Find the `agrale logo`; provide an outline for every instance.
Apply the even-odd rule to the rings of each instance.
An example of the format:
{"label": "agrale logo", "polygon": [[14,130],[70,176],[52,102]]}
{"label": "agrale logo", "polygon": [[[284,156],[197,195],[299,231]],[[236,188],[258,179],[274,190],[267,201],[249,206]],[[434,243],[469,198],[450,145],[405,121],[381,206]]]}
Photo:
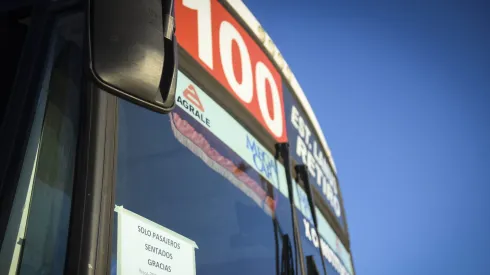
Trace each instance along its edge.
{"label": "agrale logo", "polygon": [[205,117],[204,113],[205,111],[204,107],[200,99],[197,91],[194,85],[190,84],[183,92],[183,98],[179,95],[177,98],[177,103],[185,109],[197,119],[207,126],[207,127],[211,127],[211,122],[209,118]]}

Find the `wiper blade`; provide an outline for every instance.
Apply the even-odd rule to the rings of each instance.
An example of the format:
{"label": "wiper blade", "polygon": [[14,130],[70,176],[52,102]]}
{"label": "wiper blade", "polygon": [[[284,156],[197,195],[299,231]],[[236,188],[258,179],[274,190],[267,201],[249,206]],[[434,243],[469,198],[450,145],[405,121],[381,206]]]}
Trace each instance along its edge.
{"label": "wiper blade", "polygon": [[[278,274],[283,275],[295,275],[294,268],[293,251],[289,235],[287,233],[283,233],[279,224],[276,217],[273,218],[275,240],[276,244],[276,265]],[[279,241],[278,236],[281,236],[281,241],[282,247],[280,256],[278,249]]]}
{"label": "wiper blade", "polygon": [[[293,239],[295,246],[296,250],[294,252],[294,259],[290,260],[292,267],[284,270],[286,272],[291,272],[285,274],[293,274],[297,273],[297,269],[304,270],[304,264],[302,260],[299,255],[302,255],[302,248],[300,244],[299,227],[297,223],[297,218],[295,209],[294,204],[294,199],[293,184],[291,176],[291,163],[289,153],[289,143],[278,143],[275,145],[276,149],[276,159],[282,159],[284,164],[286,175],[286,180],[288,188],[288,191],[291,208],[291,214],[293,221]],[[288,250],[292,251],[292,249],[289,239]],[[296,263],[296,266],[293,264]]]}
{"label": "wiper blade", "polygon": [[318,275],[320,274],[317,267],[313,257],[312,255],[308,255],[310,256],[306,256],[307,271],[307,275]]}
{"label": "wiper blade", "polygon": [[284,234],[282,237],[282,245],[283,243],[282,252],[281,271],[281,275],[292,275],[294,274],[293,255],[292,247],[289,236],[288,234]]}
{"label": "wiper blade", "polygon": [[[315,204],[313,195],[313,191],[309,181],[308,170],[307,166],[305,165],[296,165],[295,170],[299,178],[304,184],[305,190],[307,194],[309,206],[317,235],[320,236],[320,234],[318,230],[318,222],[315,209]],[[320,244],[319,249],[319,250],[321,257],[321,261],[323,270],[326,275],[327,273],[325,264],[325,260],[323,256],[324,255],[322,246]],[[308,270],[308,274],[310,274],[309,268]],[[316,264],[315,267],[316,269]]]}

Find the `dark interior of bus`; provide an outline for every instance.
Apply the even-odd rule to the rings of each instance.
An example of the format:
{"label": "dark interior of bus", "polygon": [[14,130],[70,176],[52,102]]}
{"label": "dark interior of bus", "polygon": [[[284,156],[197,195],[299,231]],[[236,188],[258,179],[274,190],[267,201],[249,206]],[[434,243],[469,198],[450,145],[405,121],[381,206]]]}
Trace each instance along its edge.
{"label": "dark interior of bus", "polygon": [[7,108],[11,90],[17,70],[17,66],[25,40],[28,28],[25,20],[30,16],[31,7],[24,1],[7,0],[0,4],[0,35],[2,43],[0,43],[0,69],[2,73],[1,81],[0,104],[0,120],[2,122]]}

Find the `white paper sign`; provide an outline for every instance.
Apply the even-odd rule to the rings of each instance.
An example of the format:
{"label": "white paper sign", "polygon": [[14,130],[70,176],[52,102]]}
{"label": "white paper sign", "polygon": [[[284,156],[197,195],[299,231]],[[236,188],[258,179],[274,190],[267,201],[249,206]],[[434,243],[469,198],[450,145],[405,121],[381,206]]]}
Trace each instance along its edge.
{"label": "white paper sign", "polygon": [[118,227],[117,256],[117,275],[166,275],[170,274],[189,275],[196,275],[195,260],[195,250],[197,246],[195,242],[185,237],[120,206],[116,206]]}

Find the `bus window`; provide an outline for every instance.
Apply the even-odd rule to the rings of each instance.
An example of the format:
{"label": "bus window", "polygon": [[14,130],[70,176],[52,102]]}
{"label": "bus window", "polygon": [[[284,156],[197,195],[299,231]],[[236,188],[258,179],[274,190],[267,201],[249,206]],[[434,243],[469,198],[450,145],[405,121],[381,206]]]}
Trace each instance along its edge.
{"label": "bus window", "polygon": [[56,26],[52,36],[45,71],[44,79],[40,86],[40,94],[35,117],[12,210],[0,254],[0,274],[63,274],[71,204],[76,145],[78,132],[79,100],[82,71],[82,37],[83,15],[64,17]]}
{"label": "bus window", "polygon": [[[280,168],[272,153],[266,152],[254,138],[229,115],[217,105],[212,105],[211,99],[195,85],[181,84],[187,78],[180,73],[177,88],[177,107],[169,116],[163,116],[146,110],[123,100],[119,100],[117,170],[115,198],[115,207],[123,207],[157,224],[194,241],[198,247],[195,251],[195,263],[197,274],[292,274],[293,267],[294,239],[290,204],[284,179],[284,168]],[[148,251],[145,243],[137,244],[132,251],[120,251],[125,240],[118,239],[119,230],[127,230],[118,228],[119,214],[115,214],[112,247],[112,265],[111,274],[116,274],[116,269],[122,267],[118,260],[120,253],[130,253],[134,262],[122,264],[137,266],[142,274],[157,273],[158,267],[153,266],[154,260],[164,264],[164,268],[170,267],[173,273],[180,274],[174,265],[178,254],[177,248],[161,243],[160,249],[173,254],[174,260]],[[220,135],[228,131],[232,140]]]}

